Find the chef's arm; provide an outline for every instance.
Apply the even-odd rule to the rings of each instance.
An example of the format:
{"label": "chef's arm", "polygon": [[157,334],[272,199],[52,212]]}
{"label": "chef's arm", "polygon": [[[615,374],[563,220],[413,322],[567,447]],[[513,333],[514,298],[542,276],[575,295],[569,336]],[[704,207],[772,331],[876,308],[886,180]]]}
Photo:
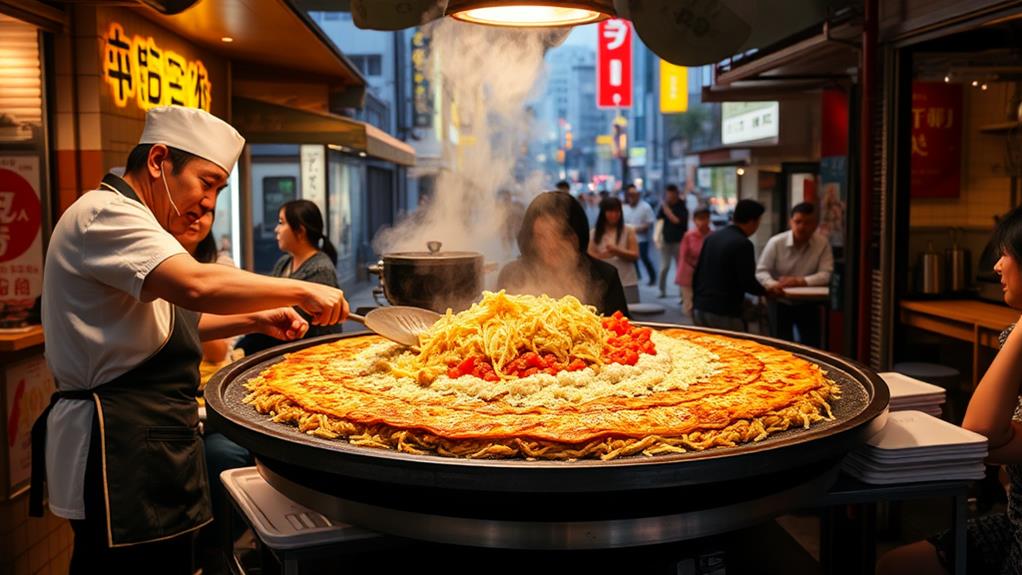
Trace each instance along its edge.
{"label": "chef's arm", "polygon": [[335,324],[347,317],[348,307],[341,290],[309,282],[263,276],[224,265],[199,263],[186,254],[179,254],[166,259],[148,274],[143,284],[142,294],[145,299],[160,298],[190,310],[206,313],[227,315],[248,313],[280,307],[297,305],[314,317],[313,323],[327,325]]}
{"label": "chef's arm", "polygon": [[198,327],[200,339],[204,342],[220,340],[257,331],[256,314],[213,315],[215,314],[205,313],[200,318]]}
{"label": "chef's arm", "polygon": [[989,442],[988,463],[1022,463],[1022,430],[1019,423],[1013,421],[1013,415],[1019,402],[1020,382],[1022,378],[1022,329],[1016,329],[1010,334],[972,395],[962,425],[966,429],[976,432],[987,437]]}

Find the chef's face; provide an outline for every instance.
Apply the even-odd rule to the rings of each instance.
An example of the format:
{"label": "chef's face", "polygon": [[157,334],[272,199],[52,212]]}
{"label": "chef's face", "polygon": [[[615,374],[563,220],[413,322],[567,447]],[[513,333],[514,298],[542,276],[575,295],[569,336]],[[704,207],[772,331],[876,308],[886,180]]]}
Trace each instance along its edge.
{"label": "chef's face", "polygon": [[217,165],[202,158],[193,158],[177,170],[173,168],[165,146],[156,145],[151,152],[150,164],[158,167],[149,171],[154,178],[152,198],[153,210],[167,231],[176,236],[185,233],[191,225],[214,210],[219,191],[227,185],[228,173]]}
{"label": "chef's face", "polygon": [[1016,309],[1022,309],[1022,268],[1019,263],[1013,256],[1006,252],[1002,252],[1001,258],[995,263],[994,270],[1000,277],[1004,300],[1006,304]]}
{"label": "chef's face", "polygon": [[208,212],[191,224],[188,227],[182,234],[174,235],[179,242],[189,253],[194,255],[196,249],[200,242],[209,234],[213,221],[213,212]]}
{"label": "chef's face", "polygon": [[298,233],[290,227],[285,218],[285,210],[281,208],[278,214],[278,222],[275,231],[278,247],[282,252],[293,253],[300,244],[301,240]]}

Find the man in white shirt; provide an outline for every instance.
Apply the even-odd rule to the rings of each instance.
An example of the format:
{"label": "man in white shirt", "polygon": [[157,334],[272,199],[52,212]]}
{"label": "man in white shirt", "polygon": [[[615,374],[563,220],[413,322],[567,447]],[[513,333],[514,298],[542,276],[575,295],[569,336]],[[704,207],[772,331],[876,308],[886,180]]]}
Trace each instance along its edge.
{"label": "man in white shirt", "polygon": [[[803,202],[791,209],[790,230],[773,236],[767,243],[760,257],[756,272],[757,279],[766,289],[812,286],[828,286],[833,269],[833,257],[830,244],[826,237],[815,233],[818,223],[815,205]],[[793,327],[797,327],[801,343],[818,346],[820,342],[820,309],[816,303],[790,304],[777,303],[771,306],[774,336],[795,342]]]}
{"label": "man in white shirt", "polygon": [[46,357],[59,389],[32,430],[33,465],[30,513],[41,517],[43,481],[48,479],[49,508],[55,515],[70,519],[74,537],[70,573],[158,571],[191,575],[191,533],[210,521],[209,493],[195,404],[201,341],[257,331],[283,339],[301,338],[309,326],[290,306],[301,306],[317,324],[336,324],[348,314],[342,291],[318,284],[260,276],[227,266],[197,263],[174,237],[214,210],[218,195],[244,146],[244,140],[229,124],[201,110],[173,106],[150,109],[139,143],[127,158],[124,177],[107,174],[97,189],[85,193],[61,215],[50,239],[45,262],[42,315],[47,341]]}
{"label": "man in white shirt", "polygon": [[633,183],[626,186],[625,200],[622,213],[625,224],[633,227],[637,235],[639,252],[639,258],[635,264],[638,272],[640,261],[645,268],[648,276],[648,285],[653,286],[657,277],[656,270],[649,256],[649,249],[653,228],[656,218],[652,207],[645,201],[641,199],[639,191]]}

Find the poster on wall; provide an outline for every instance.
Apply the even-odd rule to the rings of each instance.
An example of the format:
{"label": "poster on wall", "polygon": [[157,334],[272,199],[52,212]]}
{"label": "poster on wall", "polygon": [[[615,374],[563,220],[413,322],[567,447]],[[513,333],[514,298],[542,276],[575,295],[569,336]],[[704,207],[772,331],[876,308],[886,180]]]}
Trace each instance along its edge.
{"label": "poster on wall", "polygon": [[956,198],[960,196],[963,98],[962,86],[941,82],[912,82],[911,173],[910,198]]}
{"label": "poster on wall", "polygon": [[820,178],[822,190],[819,204],[820,209],[819,232],[829,239],[831,246],[840,247],[844,245],[845,237],[845,216],[847,208],[846,190],[847,172],[847,156],[831,156],[821,158],[820,167]]}
{"label": "poster on wall", "polygon": [[21,329],[27,325],[31,308],[41,292],[43,259],[41,226],[42,214],[39,187],[40,183],[39,160],[36,156],[0,155],[0,329]]}
{"label": "poster on wall", "polygon": [[8,452],[8,496],[13,496],[28,486],[31,476],[31,428],[34,422],[48,404],[50,396],[55,391],[54,380],[41,354],[28,359],[10,364],[5,367],[5,405],[6,441],[4,447]]}
{"label": "poster on wall", "polygon": [[322,214],[327,214],[326,185],[326,148],[322,145],[301,145],[300,149],[301,167],[301,198],[315,203]]}

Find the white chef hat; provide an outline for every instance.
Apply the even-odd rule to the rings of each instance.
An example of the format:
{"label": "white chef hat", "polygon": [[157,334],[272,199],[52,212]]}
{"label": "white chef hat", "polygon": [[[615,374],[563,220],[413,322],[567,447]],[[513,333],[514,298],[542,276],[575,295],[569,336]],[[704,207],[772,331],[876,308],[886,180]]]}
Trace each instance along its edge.
{"label": "white chef hat", "polygon": [[230,173],[242,151],[246,140],[233,127],[219,118],[201,109],[178,106],[166,106],[150,109],[146,115],[146,120],[139,144],[162,144],[190,153],[214,163]]}

